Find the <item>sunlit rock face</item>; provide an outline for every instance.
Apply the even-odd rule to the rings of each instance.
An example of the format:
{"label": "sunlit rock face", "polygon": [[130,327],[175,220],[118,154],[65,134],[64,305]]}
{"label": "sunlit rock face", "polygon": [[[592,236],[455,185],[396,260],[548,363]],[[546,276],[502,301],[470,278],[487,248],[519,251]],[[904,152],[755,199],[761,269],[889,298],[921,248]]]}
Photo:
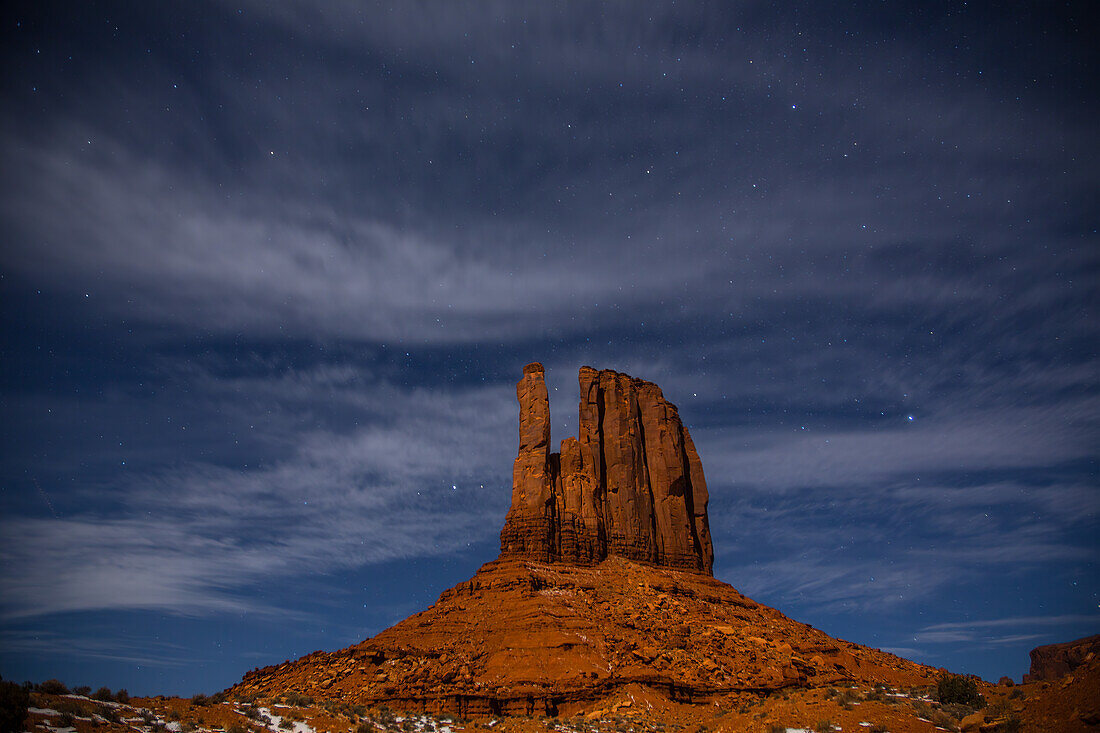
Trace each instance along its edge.
{"label": "sunlit rock face", "polygon": [[527,365],[517,387],[520,416],[520,446],[514,465],[512,504],[501,533],[501,556],[590,566],[612,556],[655,565],[712,574],[713,554],[707,515],[708,494],[701,464],[689,433],[680,420],[676,407],[665,399],[658,385],[610,370],[599,371],[587,366],[581,368],[578,437],[565,438],[558,453],[550,453],[550,412],[543,365],[534,363]]}

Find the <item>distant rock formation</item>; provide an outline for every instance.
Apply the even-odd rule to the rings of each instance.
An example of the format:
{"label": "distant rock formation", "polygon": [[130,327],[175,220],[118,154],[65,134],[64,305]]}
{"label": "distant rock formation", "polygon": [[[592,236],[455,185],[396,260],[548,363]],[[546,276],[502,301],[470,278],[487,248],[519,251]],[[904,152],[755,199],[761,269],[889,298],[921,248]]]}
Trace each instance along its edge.
{"label": "distant rock formation", "polygon": [[1030,673],[1024,676],[1024,683],[1045,680],[1056,680],[1072,672],[1084,663],[1100,656],[1100,634],[1073,641],[1036,647],[1030,653],[1031,662]]}
{"label": "distant rock formation", "polygon": [[550,453],[550,412],[543,365],[535,362],[526,366],[516,389],[520,409],[519,450],[514,464],[512,504],[501,533],[501,557],[520,557],[537,561],[595,565],[610,556],[712,575],[713,553],[707,514],[708,494],[701,463],[689,433],[680,420],[676,407],[665,399],[658,385],[610,370],[580,369],[579,437],[564,439],[559,453]]}

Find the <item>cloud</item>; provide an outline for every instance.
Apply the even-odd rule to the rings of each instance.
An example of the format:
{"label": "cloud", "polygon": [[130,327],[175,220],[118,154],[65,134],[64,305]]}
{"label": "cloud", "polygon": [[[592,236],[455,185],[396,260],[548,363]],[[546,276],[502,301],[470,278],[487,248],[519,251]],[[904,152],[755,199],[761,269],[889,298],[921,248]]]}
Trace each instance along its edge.
{"label": "cloud", "polygon": [[[793,426],[785,432],[753,430],[701,434],[696,440],[707,457],[706,470],[722,484],[780,490],[810,486],[866,486],[902,476],[933,478],[933,474],[1056,465],[1060,463],[1088,458],[1092,453],[1088,437],[1095,429],[1091,400],[1049,407],[1022,407],[927,416],[909,420],[903,415],[895,416],[892,426],[876,429],[851,430],[820,428],[802,429]],[[921,492],[914,484],[912,492]]]}
{"label": "cloud", "polygon": [[1029,616],[942,623],[925,626],[923,631],[969,631],[983,629],[1009,627],[1027,627],[1090,624],[1100,625],[1100,615],[1068,614],[1050,616]]}
{"label": "cloud", "polygon": [[24,629],[0,631],[0,642],[6,654],[20,654],[48,656],[60,656],[66,658],[90,658],[153,667],[183,667],[195,661],[187,647],[156,640],[143,640],[139,643],[116,634],[100,633],[94,639],[86,635],[64,633],[56,628],[33,627]]}
{"label": "cloud", "polygon": [[[321,430],[297,435],[297,446],[269,465],[243,470],[194,461],[98,488],[99,500],[88,509],[57,520],[10,516],[0,521],[0,553],[6,570],[0,581],[3,615],[8,620],[69,611],[138,608],[185,614],[232,612],[287,613],[258,606],[252,590],[270,578],[359,567],[391,560],[446,555],[493,535],[497,513],[503,514],[507,465],[491,438],[511,415],[495,387],[457,392],[385,388],[370,395],[373,413],[363,412],[364,425],[343,433]],[[297,380],[313,389],[329,389],[332,372],[327,367]],[[272,384],[249,390],[253,397],[272,390]],[[230,380],[223,390],[241,389]]]}
{"label": "cloud", "polygon": [[1038,628],[1067,626],[1085,628],[1100,628],[1100,615],[1064,614],[1051,616],[1006,617],[1008,618],[943,623],[926,626],[915,634],[914,640],[924,643],[941,644],[969,643],[993,646],[1017,644],[1047,638],[1050,632],[997,634],[998,630],[1013,629],[1033,632]]}

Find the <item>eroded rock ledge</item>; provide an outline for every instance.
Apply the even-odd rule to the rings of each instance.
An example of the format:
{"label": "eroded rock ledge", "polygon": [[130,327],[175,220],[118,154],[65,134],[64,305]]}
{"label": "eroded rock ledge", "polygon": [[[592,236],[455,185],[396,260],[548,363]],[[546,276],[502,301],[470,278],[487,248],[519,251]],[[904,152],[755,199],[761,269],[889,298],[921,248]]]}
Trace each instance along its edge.
{"label": "eroded rock ledge", "polygon": [[517,387],[520,416],[520,446],[514,465],[512,503],[501,533],[501,556],[584,565],[597,564],[609,556],[712,575],[713,554],[707,514],[708,495],[701,463],[689,433],[680,420],[676,407],[665,399],[658,385],[610,370],[580,369],[579,437],[565,438],[558,453],[550,452],[550,412],[543,365],[534,362],[526,366]]}

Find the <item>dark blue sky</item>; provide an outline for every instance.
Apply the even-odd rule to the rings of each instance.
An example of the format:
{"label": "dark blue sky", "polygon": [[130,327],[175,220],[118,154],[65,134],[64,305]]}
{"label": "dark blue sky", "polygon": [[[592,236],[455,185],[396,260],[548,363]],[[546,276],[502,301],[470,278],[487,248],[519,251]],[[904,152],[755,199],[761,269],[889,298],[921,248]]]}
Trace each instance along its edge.
{"label": "dark blue sky", "polygon": [[327,2],[50,3],[36,0],[3,15],[0,143],[3,183],[0,265],[0,674],[154,693],[208,693],[231,684],[250,668],[357,642],[423,607],[496,555],[518,435],[514,385],[527,361],[547,364],[556,441],[575,432],[578,366],[608,367],[659,383],[693,432],[711,488],[716,577],[796,618],[844,638],[990,679],[1026,672],[1030,647],[1100,632],[1097,448],[1100,431],[1095,45],[1085,3],[680,4]]}

